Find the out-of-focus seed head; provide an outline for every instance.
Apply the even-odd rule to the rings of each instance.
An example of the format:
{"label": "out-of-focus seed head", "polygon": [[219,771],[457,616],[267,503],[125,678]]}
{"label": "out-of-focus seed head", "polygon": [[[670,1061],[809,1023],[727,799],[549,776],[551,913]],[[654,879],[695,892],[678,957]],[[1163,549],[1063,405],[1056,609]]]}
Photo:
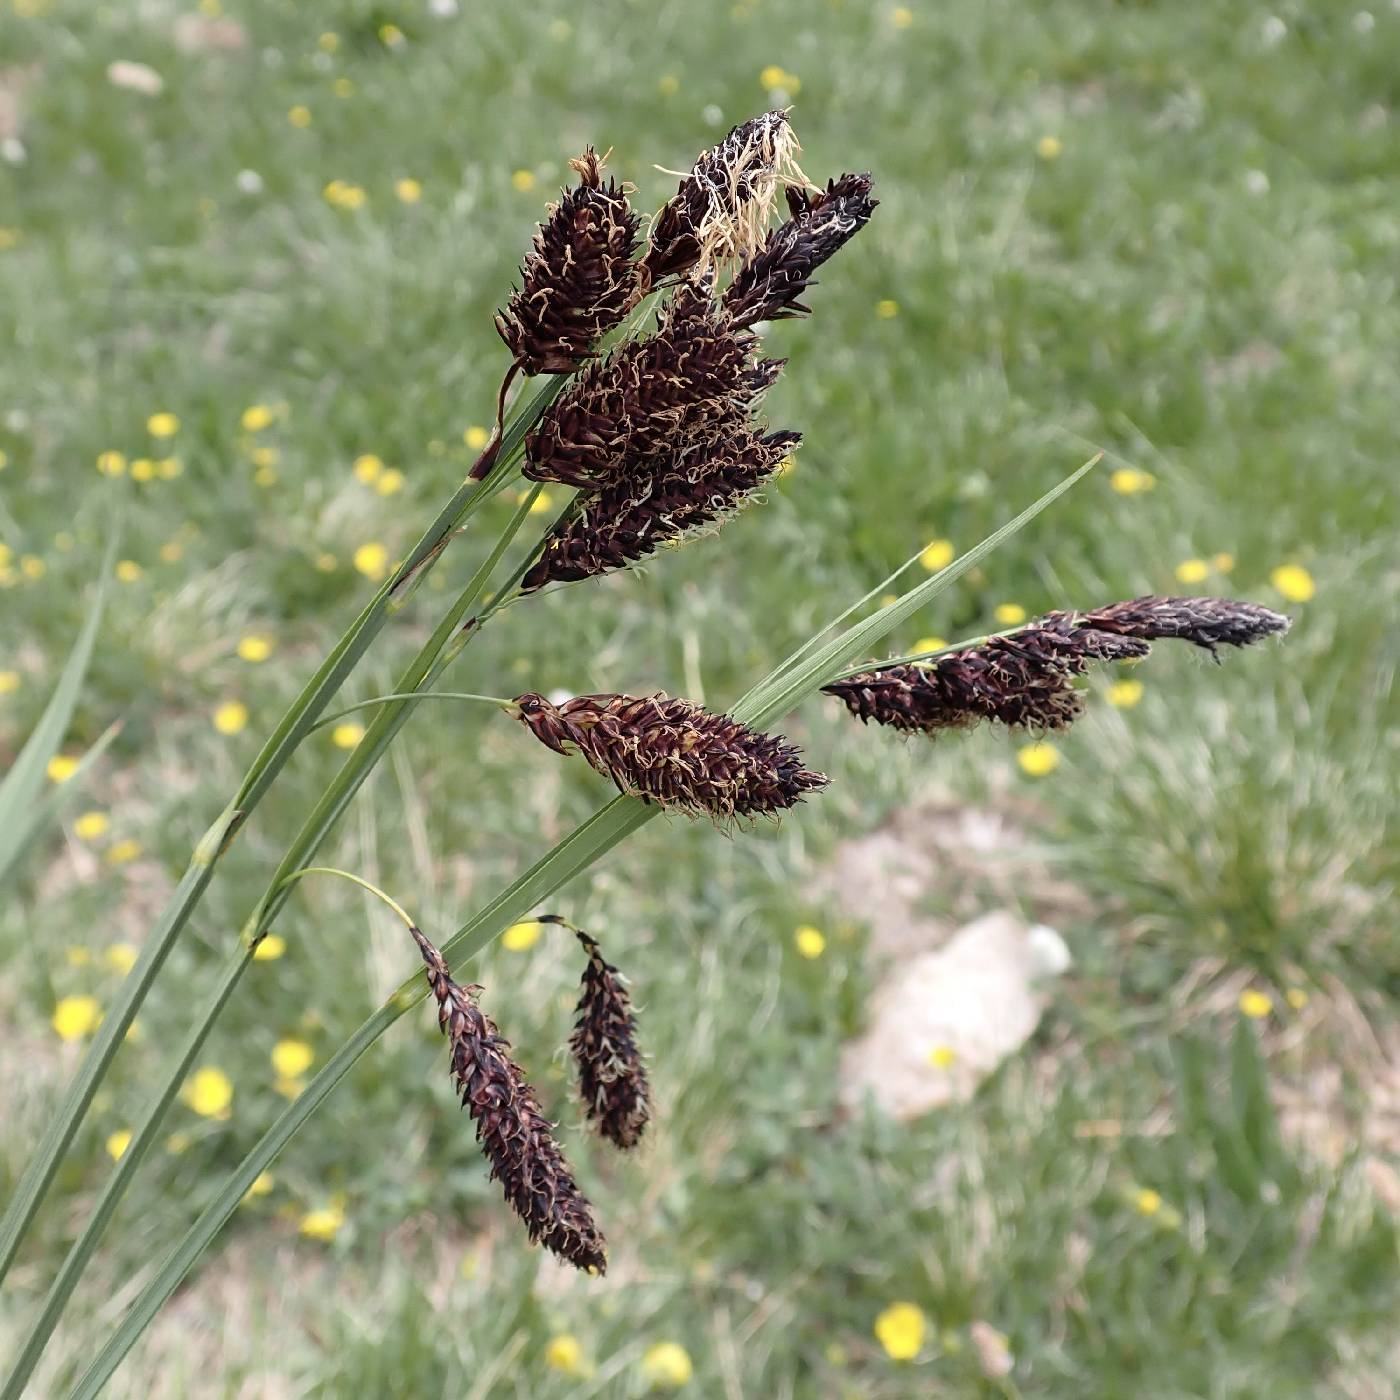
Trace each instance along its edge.
{"label": "out-of-focus seed head", "polygon": [[629,473],[586,499],[578,515],[560,524],[546,540],[541,556],[522,581],[522,591],[531,592],[552,582],[575,581],[621,569],[737,511],[759,490],[800,442],[800,435],[789,431],[761,435],[746,428],[722,442],[693,450],[674,463]]}
{"label": "out-of-focus seed head", "polygon": [[705,291],[685,286],[663,312],[655,334],[626,342],[605,359],[589,364],[545,413],[526,443],[525,476],[586,489],[599,489],[638,469],[650,459],[671,459],[728,434],[749,417],[782,368],[782,361],[755,360],[756,339],[723,323]]}
{"label": "out-of-focus seed head", "polygon": [[839,697],[854,716],[907,732],[934,733],[984,720],[1051,731],[1068,726],[1082,713],[1083,699],[1070,682],[1093,663],[1135,660],[1147,656],[1152,639],[1185,638],[1213,653],[1219,644],[1243,646],[1287,628],[1287,618],[1256,605],[1215,598],[1168,598],[1146,597],[1087,612],[1055,612],[1011,633],[919,663],[882,667],[824,686],[824,692]]}
{"label": "out-of-focus seed head", "polygon": [[737,125],[716,146],[702,154],[653,222],[647,252],[642,261],[643,276],[652,283],[695,269],[704,274],[712,266],[744,258],[760,245],[780,185],[785,182],[808,183],[795,162],[800,147],[785,112],[774,110]]}
{"label": "out-of-focus seed head", "polygon": [[601,1134],[623,1151],[637,1145],[650,1118],[649,1082],[636,1040],[636,1022],[629,995],[615,967],[604,959],[597,941],[581,930],[575,930],[589,958],[582,977],[575,1027],[569,1044],[578,1070],[580,1091],[587,1115]]}
{"label": "out-of-focus seed head", "polygon": [[579,176],[578,186],[564,192],[537,231],[532,252],[524,260],[520,285],[496,319],[497,330],[526,374],[569,373],[590,358],[599,340],[621,322],[635,298],[638,269],[633,261],[640,219],[629,206],[626,188],[602,179],[603,162],[591,148],[570,163]]}
{"label": "out-of-focus seed head", "polygon": [[814,196],[793,187],[786,192],[793,217],[769,233],[762,247],[743,263],[723,298],[723,307],[732,324],[741,329],[766,320],[787,318],[808,314],[810,310],[798,300],[812,283],[814,272],[865,226],[878,202],[871,198],[872,182],[870,174],[843,174]]}
{"label": "out-of-focus seed head", "polygon": [[581,1269],[603,1273],[606,1267],[605,1242],[592,1217],[592,1206],[579,1190],[548,1121],[543,1117],[533,1090],[492,1020],[481,1011],[477,1001],[480,987],[464,987],[454,981],[438,949],[416,928],[410,930],[424,959],[428,983],[438,1004],[439,1025],[450,1042],[453,1074],[463,1104],[476,1124],[477,1140],[492,1166],[491,1177],[501,1182],[506,1199],[525,1224],[530,1238]]}
{"label": "out-of-focus seed head", "polygon": [[738,818],[780,813],[828,783],[826,776],[803,768],[800,750],[782,738],[755,731],[726,715],[710,713],[692,702],[659,694],[640,698],[616,694],[580,696],[557,706],[536,693],[515,698],[521,717],[538,739],[561,755],[575,747],[599,773],[611,779],[620,792],[688,813],[708,815],[720,825]]}

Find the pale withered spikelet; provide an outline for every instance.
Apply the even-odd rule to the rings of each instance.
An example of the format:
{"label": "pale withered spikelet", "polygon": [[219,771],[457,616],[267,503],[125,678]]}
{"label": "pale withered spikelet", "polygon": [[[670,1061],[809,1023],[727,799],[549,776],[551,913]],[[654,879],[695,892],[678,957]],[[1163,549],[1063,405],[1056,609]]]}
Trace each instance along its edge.
{"label": "pale withered spikelet", "polygon": [[580,1094],[588,1117],[601,1135],[625,1151],[637,1146],[650,1117],[650,1092],[648,1078],[636,1040],[637,1026],[630,999],[616,968],[603,958],[598,942],[582,930],[574,930],[589,958],[581,979],[581,990],[570,1047],[578,1072]]}
{"label": "pale withered spikelet", "polygon": [[745,427],[729,439],[690,451],[675,462],[630,473],[585,499],[580,514],[560,524],[545,542],[541,556],[522,580],[522,592],[530,592],[552,582],[575,581],[621,569],[652,554],[655,550],[738,510],[775,472],[801,441],[799,433],[777,432],[764,435]]}
{"label": "pale withered spikelet", "polygon": [[844,174],[828,183],[827,190],[812,196],[792,187],[786,193],[793,217],[769,233],[762,247],[742,264],[721,302],[733,326],[744,328],[766,320],[789,318],[810,313],[810,309],[798,300],[812,283],[814,272],[865,226],[878,202],[871,198],[872,181],[869,174]]}
{"label": "pale withered spikelet", "polygon": [[658,212],[650,232],[649,245],[641,264],[643,278],[651,284],[695,269],[704,274],[713,265],[745,257],[759,246],[781,182],[807,183],[795,163],[799,145],[784,111],[770,111],[734,127],[721,142],[701,155],[688,175],[683,178],[674,197]]}
{"label": "pale withered spikelet", "polygon": [[672,457],[725,434],[747,419],[782,368],[782,361],[755,360],[756,339],[725,324],[717,315],[705,288],[683,287],[666,308],[654,335],[628,341],[604,359],[589,364],[543,415],[536,430],[526,438],[525,476],[591,490],[607,486],[651,458]]}
{"label": "pale withered spikelet", "polygon": [[602,162],[591,147],[570,163],[579,176],[578,186],[564,192],[536,233],[533,250],[524,259],[520,285],[496,319],[496,328],[518,364],[527,374],[570,373],[591,357],[598,342],[624,319],[637,286],[637,270],[632,261],[640,219],[630,208],[625,189],[602,179]]}
{"label": "pale withered spikelet", "polygon": [[1070,682],[1093,663],[1141,659],[1148,654],[1153,639],[1181,638],[1214,652],[1217,645],[1245,645],[1288,628],[1288,619],[1257,605],[1221,599],[1146,597],[1092,611],[1051,613],[1014,632],[919,663],[878,668],[824,687],[825,692],[839,697],[856,717],[908,732],[933,733],[986,721],[1045,730],[1065,728],[1083,712],[1083,698]]}
{"label": "pale withered spikelet", "polygon": [[502,1183],[506,1200],[525,1223],[530,1238],[581,1269],[603,1272],[606,1267],[605,1241],[594,1223],[591,1206],[579,1189],[525,1076],[509,1054],[509,1045],[477,1004],[478,987],[464,987],[454,981],[438,949],[415,927],[412,934],[425,961],[429,986],[438,1004],[440,1026],[450,1042],[453,1074],[464,1105],[476,1124],[477,1138],[492,1167],[491,1176]]}
{"label": "pale withered spikelet", "polygon": [[572,744],[599,773],[611,779],[622,793],[692,814],[706,814],[721,825],[735,818],[779,813],[828,783],[826,776],[803,768],[800,751],[785,739],[755,731],[724,714],[714,714],[691,702],[659,694],[638,698],[613,693],[576,697],[557,707],[539,694],[516,696],[520,717],[542,743],[564,755]]}

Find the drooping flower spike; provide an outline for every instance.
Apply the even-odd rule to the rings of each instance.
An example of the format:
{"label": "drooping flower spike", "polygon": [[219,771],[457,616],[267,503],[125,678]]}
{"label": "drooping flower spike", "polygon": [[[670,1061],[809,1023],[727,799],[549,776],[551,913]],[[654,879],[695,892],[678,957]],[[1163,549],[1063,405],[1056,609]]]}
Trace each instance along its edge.
{"label": "drooping flower spike", "polygon": [[428,983],[438,1004],[440,1026],[450,1042],[453,1074],[464,1105],[476,1124],[478,1141],[492,1166],[491,1177],[501,1182],[506,1200],[525,1223],[530,1239],[581,1269],[603,1273],[606,1268],[605,1242],[593,1219],[591,1205],[580,1190],[524,1073],[509,1055],[509,1044],[478,1005],[479,986],[464,987],[453,980],[440,952],[414,925],[409,928],[424,959]]}
{"label": "drooping flower spike", "polygon": [[615,694],[579,696],[557,706],[538,694],[528,693],[514,698],[521,718],[539,740],[561,755],[575,747],[599,773],[611,779],[620,792],[694,815],[705,814],[721,825],[738,818],[780,813],[796,804],[805,794],[828,785],[826,776],[803,768],[800,750],[783,738],[755,731],[726,715],[712,713],[689,701],[660,694],[639,698]]}
{"label": "drooping flower spike", "polygon": [[570,373],[588,360],[603,337],[621,323],[634,299],[638,273],[633,261],[640,219],[629,205],[626,188],[602,179],[603,162],[591,147],[569,163],[579,176],[579,185],[563,193],[535,234],[533,250],[524,259],[519,286],[496,319],[496,328],[525,374]]}
{"label": "drooping flower spike", "polygon": [[1083,712],[1084,700],[1071,681],[1094,663],[1142,659],[1155,639],[1183,639],[1216,654],[1219,645],[1244,646],[1287,629],[1289,619],[1258,605],[1215,598],[1171,598],[1148,596],[1087,612],[1053,612],[1015,631],[917,663],[878,667],[824,686],[824,692],[839,697],[855,717],[904,731],[930,734],[987,720],[1011,726],[1048,730],[1066,728]]}

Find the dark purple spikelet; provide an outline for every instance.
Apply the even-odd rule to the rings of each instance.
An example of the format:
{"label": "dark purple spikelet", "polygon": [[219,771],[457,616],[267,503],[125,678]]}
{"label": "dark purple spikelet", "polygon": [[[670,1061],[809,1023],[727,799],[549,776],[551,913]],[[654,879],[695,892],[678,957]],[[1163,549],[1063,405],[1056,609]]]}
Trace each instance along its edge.
{"label": "dark purple spikelet", "polygon": [[1175,599],[1147,597],[1088,612],[1053,612],[1014,632],[919,663],[878,668],[825,686],[824,692],[839,697],[854,716],[907,732],[933,733],[989,720],[1011,726],[1053,731],[1070,725],[1083,710],[1083,699],[1070,682],[1094,663],[1141,659],[1149,653],[1151,640],[1181,637],[1213,652],[1219,644],[1243,646],[1287,628],[1287,618],[1256,605],[1212,598]]}
{"label": "dark purple spikelet", "polygon": [[522,581],[522,592],[531,592],[552,582],[575,581],[622,569],[692,532],[737,511],[769,480],[802,439],[795,431],[761,434],[746,428],[721,442],[694,450],[672,464],[627,474],[586,499],[579,514],[559,525],[546,541],[541,556]]}
{"label": "dark purple spikelet", "polygon": [[535,1093],[509,1054],[509,1044],[477,1004],[478,987],[464,987],[454,981],[438,949],[415,927],[411,932],[426,963],[428,983],[438,1004],[439,1024],[450,1043],[453,1073],[463,1104],[476,1124],[477,1139],[491,1164],[491,1178],[501,1182],[506,1200],[525,1223],[530,1239],[579,1268],[602,1273],[606,1268],[605,1242],[593,1219],[591,1205],[578,1188],[549,1123],[541,1114]]}
{"label": "dark purple spikelet", "polygon": [[579,176],[578,186],[564,192],[536,233],[533,248],[523,262],[520,286],[497,317],[495,327],[526,374],[570,373],[591,357],[599,340],[622,321],[634,299],[638,273],[633,261],[640,219],[630,208],[625,189],[602,179],[602,162],[591,147],[570,164]]}
{"label": "dark purple spikelet", "polygon": [[572,744],[600,774],[611,779],[622,793],[694,815],[704,813],[721,825],[735,818],[774,814],[794,806],[806,793],[825,787],[829,779],[802,766],[800,750],[783,738],[755,731],[726,715],[712,713],[689,701],[660,694],[639,698],[614,693],[576,697],[557,707],[540,695],[528,693],[515,698],[521,718],[540,741],[563,755]]}
{"label": "dark purple spikelet", "polygon": [[581,979],[581,990],[570,1048],[578,1071],[580,1092],[587,1116],[601,1134],[621,1150],[629,1150],[638,1144],[650,1117],[650,1092],[648,1078],[636,1041],[636,1021],[629,996],[616,968],[603,958],[598,942],[581,930],[575,931],[589,958]]}
{"label": "dark purple spikelet", "polygon": [[780,181],[800,173],[793,162],[798,146],[785,112],[770,111],[734,127],[719,144],[703,153],[680,183],[677,193],[658,213],[650,231],[649,246],[641,264],[643,280],[651,285],[698,267],[703,273],[715,262],[742,257],[758,245]]}
{"label": "dark purple spikelet", "polygon": [[871,198],[872,182],[869,174],[844,174],[828,183],[826,191],[811,196],[793,187],[786,192],[793,217],[769,233],[762,247],[741,266],[723,297],[723,308],[734,327],[743,328],[765,320],[789,318],[809,314],[810,309],[798,300],[812,283],[814,272],[865,226],[878,202]]}
{"label": "dark purple spikelet", "polygon": [[725,434],[747,418],[781,370],[782,361],[754,360],[756,339],[723,323],[703,289],[683,288],[663,313],[656,334],[626,342],[604,359],[589,364],[545,413],[527,440],[523,473],[530,478],[592,490],[607,486],[648,459],[673,457]]}

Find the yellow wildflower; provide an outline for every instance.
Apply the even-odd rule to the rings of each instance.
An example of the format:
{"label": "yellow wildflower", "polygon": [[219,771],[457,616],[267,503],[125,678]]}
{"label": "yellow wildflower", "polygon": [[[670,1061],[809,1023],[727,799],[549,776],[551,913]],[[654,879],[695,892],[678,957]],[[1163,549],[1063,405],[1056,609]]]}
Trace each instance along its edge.
{"label": "yellow wildflower", "polygon": [[1308,571],[1300,565],[1288,564],[1276,568],[1271,572],[1270,579],[1274,587],[1290,602],[1301,603],[1309,601],[1315,596],[1316,588],[1314,580]]}
{"label": "yellow wildflower", "polygon": [[259,469],[255,476],[256,481],[280,461],[280,450],[273,446],[264,446],[253,447],[249,454],[250,460],[255,467]]}
{"label": "yellow wildflower", "polygon": [[550,1339],[545,1351],[545,1361],[550,1368],[569,1376],[576,1377],[584,1375],[582,1346],[573,1334],[559,1334]]}
{"label": "yellow wildflower", "polygon": [[1036,154],[1045,161],[1054,161],[1063,153],[1063,143],[1059,137],[1047,134],[1039,139],[1036,146]]}
{"label": "yellow wildflower", "polygon": [[794,932],[794,943],[800,955],[807,959],[817,959],[825,952],[826,939],[822,932],[813,926],[801,925]]}
{"label": "yellow wildflower", "polygon": [[1239,995],[1238,1006],[1242,1014],[1252,1019],[1261,1019],[1267,1017],[1273,1009],[1273,1000],[1267,993],[1253,989],[1247,989]]}
{"label": "yellow wildflower", "polygon": [[524,951],[533,946],[538,940],[543,930],[543,925],[536,921],[523,921],[510,926],[502,936],[502,945],[510,951]]}
{"label": "yellow wildflower", "polygon": [[1140,1213],[1149,1217],[1157,1214],[1161,1211],[1163,1203],[1161,1195],[1157,1191],[1150,1188],[1141,1188],[1133,1195],[1133,1203],[1136,1210]]}
{"label": "yellow wildflower", "polygon": [[335,556],[328,552],[321,552],[315,557],[314,566],[318,571],[325,573],[333,572],[338,566],[338,562]]}
{"label": "yellow wildflower", "polygon": [[156,463],[156,468],[161,478],[165,480],[172,480],[178,477],[183,473],[184,467],[182,459],[173,456],[161,459]]}
{"label": "yellow wildflower", "polygon": [[1202,559],[1193,558],[1185,560],[1178,564],[1175,570],[1175,575],[1178,581],[1185,584],[1193,584],[1201,582],[1209,575],[1209,565]]}
{"label": "yellow wildflower", "polygon": [[1110,485],[1116,492],[1127,495],[1138,494],[1152,490],[1156,484],[1156,479],[1150,472],[1134,467],[1119,467],[1112,472],[1109,479]]}
{"label": "yellow wildflower", "polygon": [[956,1052],[951,1046],[939,1045],[930,1049],[927,1057],[929,1064],[936,1068],[945,1070],[951,1067],[956,1061]]}
{"label": "yellow wildflower", "polygon": [[361,723],[353,721],[348,721],[335,726],[332,731],[332,741],[338,747],[344,749],[352,749],[357,746],[364,737],[365,729]]}
{"label": "yellow wildflower", "polygon": [[937,572],[952,562],[955,556],[955,549],[951,542],[945,539],[937,539],[926,546],[919,556],[919,562],[926,571]]}
{"label": "yellow wildflower", "polygon": [[245,1198],[255,1198],[267,1195],[273,1190],[275,1183],[274,1175],[267,1171],[262,1171],[253,1181],[245,1194]]}
{"label": "yellow wildflower", "polygon": [[295,1078],[303,1074],[314,1062],[315,1054],[312,1046],[303,1040],[288,1038],[277,1041],[271,1052],[271,1062],[278,1075],[287,1079]]}
{"label": "yellow wildflower", "polygon": [[1025,621],[1027,614],[1025,608],[1018,604],[1010,603],[1005,603],[997,606],[994,611],[995,620],[1003,626],[1015,626]]}
{"label": "yellow wildflower", "polygon": [[215,1067],[205,1066],[196,1071],[184,1087],[182,1096],[187,1105],[197,1114],[222,1120],[230,1116],[233,1093],[232,1083],[223,1071]]}
{"label": "yellow wildflower", "polygon": [[641,1372],[646,1382],[653,1386],[677,1389],[687,1384],[693,1377],[693,1364],[689,1355],[683,1347],[676,1342],[659,1342],[648,1348],[641,1361]]}
{"label": "yellow wildflower", "polygon": [[318,39],[318,46],[324,53],[333,54],[338,51],[341,42],[337,33],[327,31],[321,34]]}
{"label": "yellow wildflower", "polygon": [[279,1094],[288,1099],[296,1099],[306,1087],[305,1080],[300,1078],[292,1079],[280,1077],[274,1081],[273,1088]]}
{"label": "yellow wildflower", "polygon": [[900,6],[893,9],[890,16],[893,27],[897,29],[905,29],[911,26],[914,17],[912,11],[906,7]]}
{"label": "yellow wildflower", "polygon": [[149,417],[147,421],[148,432],[154,437],[162,439],[174,436],[180,428],[180,420],[175,414],[167,412],[157,412]]}
{"label": "yellow wildflower", "polygon": [[125,559],[118,562],[115,568],[115,575],[120,582],[132,583],[140,580],[144,573],[142,566],[134,560]]}
{"label": "yellow wildflower", "polygon": [[511,176],[512,187],[520,192],[527,192],[533,189],[536,183],[536,176],[532,171],[525,169],[517,169]]}
{"label": "yellow wildflower", "polygon": [[310,126],[312,119],[311,109],[300,103],[290,108],[287,114],[287,118],[290,124],[299,129],[304,129]]}
{"label": "yellow wildflower", "polygon": [[270,426],[274,419],[274,413],[271,407],[265,404],[257,403],[245,408],[241,415],[240,422],[243,429],[249,432],[259,432]]}
{"label": "yellow wildflower", "polygon": [[280,935],[272,934],[267,934],[256,947],[253,954],[254,960],[263,961],[275,960],[282,957],[286,950],[286,941]]}
{"label": "yellow wildflower", "polygon": [[912,1360],[922,1349],[926,1325],[924,1313],[917,1305],[906,1302],[897,1302],[881,1312],[874,1322],[874,1333],[889,1357],[898,1361]]}
{"label": "yellow wildflower", "polygon": [[54,537],[55,548],[64,553],[71,552],[75,543],[73,535],[66,531],[59,531]]}
{"label": "yellow wildflower", "polygon": [[91,955],[86,948],[75,946],[65,949],[65,959],[68,966],[76,968],[88,966],[91,962]]}
{"label": "yellow wildflower", "polygon": [[173,1157],[177,1157],[183,1152],[188,1152],[194,1139],[187,1133],[171,1133],[165,1141],[165,1150]]}
{"label": "yellow wildflower", "polygon": [[366,485],[374,483],[384,469],[384,464],[378,456],[371,454],[362,454],[356,458],[352,466],[352,470],[357,480]]}
{"label": "yellow wildflower", "polygon": [[2,670],[0,674],[0,695],[13,693],[20,688],[21,678],[18,672],[11,670]]}
{"label": "yellow wildflower", "polygon": [[1290,1007],[1295,1010],[1301,1010],[1307,1006],[1310,998],[1308,992],[1300,987],[1289,987],[1286,992],[1286,999]]}
{"label": "yellow wildflower", "polygon": [[657,92],[664,97],[674,96],[680,90],[680,81],[674,73],[666,73],[659,78],[657,84]]}
{"label": "yellow wildflower", "polygon": [[108,967],[125,975],[129,973],[136,963],[138,955],[136,947],[128,943],[120,942],[107,947],[102,959]]}
{"label": "yellow wildflower", "polygon": [[1144,691],[1143,683],[1134,679],[1126,679],[1113,682],[1108,688],[1107,697],[1109,703],[1119,708],[1132,708],[1140,702]]}
{"label": "yellow wildflower", "polygon": [[89,811],[82,814],[75,820],[73,829],[76,836],[85,841],[97,840],[107,833],[110,823],[105,813],[98,811]]}
{"label": "yellow wildflower", "polygon": [[168,563],[176,562],[183,557],[184,547],[180,541],[172,539],[162,544],[159,551],[159,555],[162,561]]}
{"label": "yellow wildflower", "polygon": [[26,554],[20,557],[20,570],[24,577],[32,581],[36,581],[44,576],[47,571],[47,566],[44,560],[38,556]]}
{"label": "yellow wildflower", "polygon": [[81,994],[62,997],[56,1005],[51,1020],[52,1027],[63,1041],[70,1042],[82,1039],[96,1029],[102,1018],[101,1008],[96,998],[90,995]]}
{"label": "yellow wildflower", "polygon": [[418,180],[408,177],[402,177],[395,182],[394,191],[397,198],[403,203],[411,205],[420,202],[422,195],[422,186]]}
{"label": "yellow wildflower", "polygon": [[336,78],[332,85],[332,91],[339,98],[345,99],[354,94],[354,83],[348,78],[343,76]]}
{"label": "yellow wildflower", "polygon": [[769,65],[760,71],[759,80],[762,86],[770,92],[778,89],[794,96],[800,89],[801,83],[797,75],[788,72],[779,65]]}
{"label": "yellow wildflower", "polygon": [[384,578],[388,570],[389,557],[387,548],[380,542],[369,542],[356,549],[353,558],[354,567],[365,576],[376,582]]}
{"label": "yellow wildflower", "polygon": [[299,1223],[299,1233],[305,1237],[324,1241],[331,1241],[345,1224],[345,1216],[342,1209],[332,1206],[312,1210],[303,1214]]}
{"label": "yellow wildflower", "polygon": [[1211,565],[1216,572],[1223,574],[1227,574],[1232,571],[1236,562],[1234,555],[1223,551],[1212,556]]}
{"label": "yellow wildflower", "polygon": [[882,319],[890,319],[896,317],[899,313],[899,303],[893,299],[882,299],[876,303],[875,311],[877,316]]}
{"label": "yellow wildflower", "polygon": [[381,496],[387,496],[395,493],[402,489],[405,479],[403,473],[399,470],[390,468],[385,470],[374,483],[374,488]]}
{"label": "yellow wildflower", "polygon": [[133,1136],[132,1131],[128,1129],[121,1129],[110,1134],[106,1140],[106,1150],[113,1160],[120,1160],[129,1146]]}
{"label": "yellow wildflower", "polygon": [[260,663],[270,656],[275,646],[275,641],[266,635],[256,634],[248,634],[241,638],[237,646],[237,654],[240,659],[252,663]]}
{"label": "yellow wildflower", "polygon": [[214,726],[219,733],[228,736],[236,735],[245,728],[249,717],[246,705],[239,701],[228,701],[219,705],[215,710],[212,717]]}
{"label": "yellow wildflower", "polygon": [[1051,744],[1042,741],[1028,744],[1018,749],[1017,760],[1023,772],[1029,776],[1040,777],[1050,774],[1059,764],[1060,754]]}
{"label": "yellow wildflower", "polygon": [[139,842],[133,839],[128,838],[116,842],[107,850],[105,858],[108,864],[115,866],[131,862],[141,856],[143,848]]}
{"label": "yellow wildflower", "polygon": [[942,650],[948,645],[944,638],[936,636],[928,636],[919,639],[914,643],[913,651],[917,653],[924,652],[934,652]]}
{"label": "yellow wildflower", "polygon": [[133,460],[130,465],[130,473],[133,480],[139,482],[148,482],[154,479],[157,474],[156,462],[152,459],[143,457]]}
{"label": "yellow wildflower", "polygon": [[96,465],[99,472],[110,477],[120,477],[125,473],[127,464],[125,456],[120,451],[108,450],[99,454],[96,460]]}
{"label": "yellow wildflower", "polygon": [[477,425],[471,425],[463,432],[463,439],[466,446],[473,451],[480,451],[486,446],[490,438],[490,432],[484,427]]}
{"label": "yellow wildflower", "polygon": [[383,44],[387,47],[397,47],[405,43],[405,36],[402,30],[396,25],[392,23],[385,23],[378,26],[378,36]]}
{"label": "yellow wildflower", "polygon": [[78,768],[80,760],[74,757],[66,755],[56,755],[48,761],[46,768],[47,777],[55,783],[62,783],[71,778]]}

